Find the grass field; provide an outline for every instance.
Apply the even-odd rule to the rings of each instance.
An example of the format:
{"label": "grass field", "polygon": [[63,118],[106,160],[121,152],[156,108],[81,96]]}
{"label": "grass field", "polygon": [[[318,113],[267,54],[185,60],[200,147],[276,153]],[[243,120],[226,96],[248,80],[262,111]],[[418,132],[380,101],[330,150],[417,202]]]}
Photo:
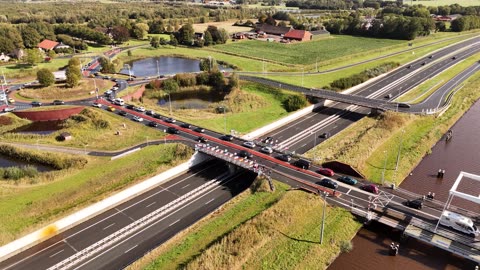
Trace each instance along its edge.
{"label": "grass field", "polygon": [[56,58],[49,62],[40,63],[33,67],[28,65],[22,64],[11,64],[5,65],[0,67],[1,70],[5,72],[7,79],[27,77],[30,76],[35,76],[36,78],[36,73],[39,69],[46,68],[52,71],[58,71],[62,67],[66,66],[68,62],[69,58]]}
{"label": "grass field", "polygon": [[[105,150],[117,150],[148,141],[161,139],[166,135],[162,131],[153,129],[141,124],[126,119],[118,115],[94,108],[88,108],[90,111],[86,121],[80,122],[69,120],[68,124],[62,129],[47,135],[10,133],[10,131],[18,127],[19,124],[12,124],[10,129],[6,127],[2,127],[0,135],[1,140],[7,142],[12,142],[36,144],[45,144],[70,147]],[[68,141],[57,141],[56,138],[61,132],[68,132],[73,135],[73,139]],[[109,123],[107,128],[101,128],[99,122],[99,118]],[[117,130],[120,131],[121,135],[114,135]],[[15,115],[10,114],[10,117],[17,119]],[[123,123],[127,124],[125,129]]]}
{"label": "grass field", "polygon": [[192,150],[185,152],[186,148],[181,145],[171,144],[159,146],[150,146],[125,157],[111,161],[105,158],[95,158],[89,157],[89,162],[85,168],[81,169],[47,172],[43,177],[43,181],[36,179],[41,183],[30,185],[16,185],[0,182],[0,217],[0,246],[29,232],[39,228],[61,217],[76,211],[80,208],[100,200],[130,185],[148,177],[166,170],[173,166],[182,162],[190,157]]}
{"label": "grass field", "polygon": [[[215,26],[219,29],[224,29],[230,34],[237,32],[244,32],[249,31],[253,28],[248,27],[234,26],[233,25],[237,20],[228,20],[230,21],[215,22],[211,22],[200,24],[193,24],[193,29],[194,27],[195,32],[205,32],[208,26],[213,25],[211,26]],[[251,21],[255,21],[258,19],[250,19]],[[244,19],[243,21],[247,21],[249,19]]]}
{"label": "grass field", "polygon": [[433,6],[442,6],[456,4],[466,7],[467,6],[480,6],[480,1],[478,0],[457,0],[453,1],[449,0],[440,0],[420,1],[410,1],[406,0],[405,2],[404,0],[404,4],[410,5],[414,5]]}

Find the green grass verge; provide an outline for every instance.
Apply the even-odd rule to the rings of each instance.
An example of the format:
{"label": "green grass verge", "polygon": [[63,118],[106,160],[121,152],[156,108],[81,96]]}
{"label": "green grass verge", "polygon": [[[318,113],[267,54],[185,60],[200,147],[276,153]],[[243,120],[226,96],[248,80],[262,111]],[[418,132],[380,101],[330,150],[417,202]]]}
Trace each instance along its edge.
{"label": "green grass verge", "polygon": [[36,77],[36,73],[39,69],[46,68],[52,71],[58,71],[62,67],[66,66],[68,62],[69,58],[56,58],[49,62],[41,63],[37,65],[32,67],[28,65],[20,64],[11,64],[3,66],[2,70],[4,71],[7,78],[8,79],[25,77],[32,76]]}
{"label": "green grass verge", "polygon": [[421,84],[400,97],[401,98],[395,99],[401,102],[415,103],[419,103],[426,99],[430,94],[434,92],[444,84],[461,72],[473,64],[477,62],[480,56],[480,52],[466,59],[461,61],[454,66],[434,77]]}
{"label": "green grass verge", "polygon": [[[400,114],[390,112],[377,119],[366,117],[347,128],[310,151],[306,154],[309,158],[314,156],[314,152],[325,161],[336,160],[348,163],[357,168],[370,180],[378,183],[382,182],[382,175],[385,159],[386,165],[385,179],[389,182],[400,183],[413,169],[447,131],[471,106],[480,96],[479,86],[480,82],[480,72],[469,78],[464,87],[456,93],[449,109],[439,117],[429,116],[419,116]],[[395,170],[399,146],[401,155],[397,170]]]}
{"label": "green grass verge", "polygon": [[6,182],[1,182],[0,197],[0,214],[2,218],[0,222],[0,245],[4,244],[15,239],[28,232],[39,228],[78,209],[100,200],[129,185],[165,170],[189,158],[193,151],[187,150],[184,145],[170,144],[172,145],[150,146],[130,155],[113,161],[103,158],[89,158],[89,163],[81,170],[74,169],[70,170],[55,171],[42,174],[41,179],[33,179],[40,184],[11,185]]}
{"label": "green grass verge", "polygon": [[325,269],[340,252],[340,243],[344,241],[350,241],[355,232],[360,228],[361,224],[355,221],[347,210],[335,207],[327,207],[323,242],[321,246],[319,237],[321,225],[323,201],[317,196],[300,191],[289,191],[274,205],[233,230],[213,243],[202,254],[186,265],[185,269]]}
{"label": "green grass verge", "polygon": [[453,4],[457,4],[464,7],[471,6],[478,6],[479,4],[477,0],[457,0],[453,2],[449,0],[433,0],[427,1],[422,0],[418,1],[406,1],[405,4],[412,5],[410,4],[417,5],[422,5],[427,7],[430,6],[448,6]]}
{"label": "green grass verge", "polygon": [[[162,139],[166,134],[157,129],[153,129],[144,125],[129,120],[114,113],[110,113],[96,108],[87,108],[93,115],[83,122],[77,122],[69,120],[69,124],[60,130],[47,135],[14,133],[13,130],[19,127],[19,123],[1,127],[0,139],[5,142],[12,142],[34,144],[42,144],[71,147],[104,150],[117,150],[129,147],[143,142]],[[57,141],[56,137],[64,132],[68,132],[73,135],[73,140],[63,141]],[[99,119],[103,120],[109,123],[105,128],[100,127]],[[120,131],[121,135],[114,135],[116,131]],[[125,122],[126,128],[122,127]],[[59,107],[51,107],[54,109]],[[11,117],[18,119],[13,116],[8,116]]]}
{"label": "green grass verge", "polygon": [[137,269],[141,268],[150,269],[177,269],[181,266],[187,263],[200,254],[219,238],[228,233],[243,223],[262,212],[273,204],[284,195],[288,187],[284,184],[275,181],[276,191],[272,193],[268,192],[257,192],[253,193],[249,190],[239,195],[231,201],[222,206],[222,208],[193,225],[185,231],[177,235],[166,243],[129,267],[129,269]]}

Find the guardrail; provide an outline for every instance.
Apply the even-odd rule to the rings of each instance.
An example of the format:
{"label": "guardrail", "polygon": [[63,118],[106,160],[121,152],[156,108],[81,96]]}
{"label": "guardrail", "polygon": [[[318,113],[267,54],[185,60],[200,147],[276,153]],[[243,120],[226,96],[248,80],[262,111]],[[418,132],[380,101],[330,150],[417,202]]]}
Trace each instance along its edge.
{"label": "guardrail", "polygon": [[126,237],[140,228],[142,228],[150,224],[159,218],[185,204],[221,184],[222,181],[218,180],[213,180],[191,191],[140,219],[132,223],[95,243],[47,269],[49,270],[64,269],[71,268],[102,250],[103,250]]}

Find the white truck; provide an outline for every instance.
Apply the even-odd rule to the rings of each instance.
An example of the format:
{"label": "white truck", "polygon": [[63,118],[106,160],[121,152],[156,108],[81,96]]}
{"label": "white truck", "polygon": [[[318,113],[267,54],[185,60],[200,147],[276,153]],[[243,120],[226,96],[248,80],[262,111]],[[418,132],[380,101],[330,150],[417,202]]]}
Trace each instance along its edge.
{"label": "white truck", "polygon": [[471,219],[462,215],[448,211],[444,211],[441,216],[440,219],[440,224],[444,226],[449,227],[456,230],[467,234],[473,237],[479,236],[480,232]]}
{"label": "white truck", "polygon": [[117,105],[123,106],[125,104],[123,99],[119,98],[117,98],[113,100],[113,103]]}

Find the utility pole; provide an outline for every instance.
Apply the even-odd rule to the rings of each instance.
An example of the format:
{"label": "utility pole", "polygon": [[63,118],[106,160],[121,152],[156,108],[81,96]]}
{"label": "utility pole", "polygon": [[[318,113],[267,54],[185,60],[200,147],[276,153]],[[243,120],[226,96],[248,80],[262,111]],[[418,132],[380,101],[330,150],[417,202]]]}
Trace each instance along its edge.
{"label": "utility pole", "polygon": [[323,244],[324,232],[325,216],[326,206],[326,202],[327,192],[323,192],[324,197],[324,201],[323,208],[322,218],[321,233],[320,244]]}
{"label": "utility pole", "polygon": [[5,102],[7,106],[9,105],[8,100],[8,98],[6,94],[7,82],[7,80],[4,73],[4,70],[2,69],[3,84],[2,88],[3,92],[3,95],[5,99]]}
{"label": "utility pole", "polygon": [[159,61],[157,58],[156,62],[157,68],[157,78],[161,77],[160,76],[159,71]]}

